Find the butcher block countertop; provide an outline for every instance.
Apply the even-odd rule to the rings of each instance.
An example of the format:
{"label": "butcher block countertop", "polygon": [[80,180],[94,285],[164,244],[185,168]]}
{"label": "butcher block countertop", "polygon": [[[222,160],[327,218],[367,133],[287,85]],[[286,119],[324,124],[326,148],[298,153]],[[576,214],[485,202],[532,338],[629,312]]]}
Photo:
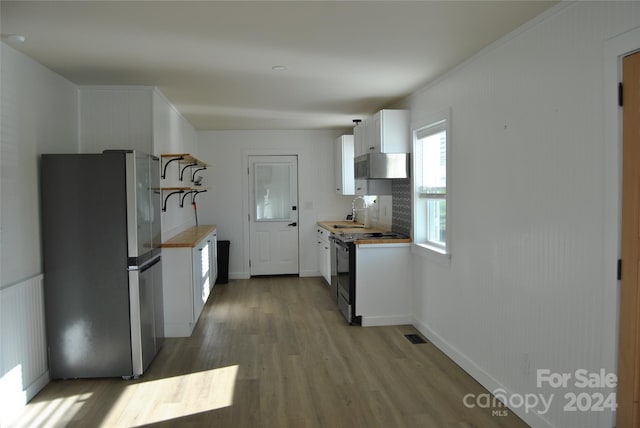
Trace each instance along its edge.
{"label": "butcher block countertop", "polygon": [[[376,227],[366,228],[365,229],[361,223],[355,223],[351,221],[339,220],[341,221],[321,221],[317,222],[318,226],[323,228],[334,234],[338,234],[342,233],[346,234],[363,233],[384,233],[389,231],[386,229]],[[384,238],[369,237],[360,239],[352,241],[356,244],[375,244],[408,243],[412,242],[410,238],[400,238],[396,239]],[[355,226],[353,227],[344,227],[346,226]]]}
{"label": "butcher block countertop", "polygon": [[161,244],[161,248],[191,248],[195,247],[197,243],[203,240],[209,234],[216,229],[216,225],[202,225],[192,227],[174,236]]}
{"label": "butcher block countertop", "polygon": [[[332,233],[339,233],[344,232],[345,234],[358,233],[364,233],[385,232],[386,230],[379,228],[372,227],[372,228],[365,229],[363,224],[355,222],[342,220],[338,221],[320,221],[316,224]],[[334,227],[336,226],[342,226],[340,227]]]}
{"label": "butcher block countertop", "polygon": [[353,241],[355,245],[372,244],[389,244],[406,243],[410,243],[412,242],[410,238],[381,238],[371,237],[369,238],[357,239]]}

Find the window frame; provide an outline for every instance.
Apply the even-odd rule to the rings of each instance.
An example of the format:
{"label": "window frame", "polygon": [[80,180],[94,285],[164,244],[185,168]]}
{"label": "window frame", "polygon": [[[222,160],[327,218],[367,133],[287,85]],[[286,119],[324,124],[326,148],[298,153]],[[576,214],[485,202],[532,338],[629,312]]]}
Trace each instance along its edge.
{"label": "window frame", "polygon": [[[412,227],[413,237],[412,252],[434,260],[448,264],[451,258],[451,236],[452,232],[451,223],[451,150],[452,143],[451,124],[451,113],[449,109],[424,116],[421,120],[414,122],[411,127],[412,145],[412,168],[414,172],[412,180],[412,207],[413,221]],[[418,222],[420,210],[425,210],[420,207],[420,201],[427,199],[441,199],[436,194],[426,195],[418,189],[418,174],[422,169],[422,165],[418,165],[418,160],[416,155],[419,140],[430,135],[436,134],[442,131],[446,131],[445,152],[446,160],[445,164],[446,172],[446,190],[444,198],[446,209],[445,222],[446,226],[444,244],[426,239],[426,231],[428,224],[426,220],[421,223]],[[420,133],[421,138],[417,138]]]}

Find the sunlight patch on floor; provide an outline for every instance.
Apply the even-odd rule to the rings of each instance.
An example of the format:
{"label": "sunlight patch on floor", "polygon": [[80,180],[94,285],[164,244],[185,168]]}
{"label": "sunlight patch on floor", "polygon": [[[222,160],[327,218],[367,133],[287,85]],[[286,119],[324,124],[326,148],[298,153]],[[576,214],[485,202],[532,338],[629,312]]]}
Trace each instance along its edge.
{"label": "sunlight patch on floor", "polygon": [[22,367],[20,363],[3,375],[0,379],[0,426],[6,426],[18,416],[26,402],[26,394],[23,387],[22,382],[23,377],[22,372]]}
{"label": "sunlight patch on floor", "polygon": [[161,422],[231,406],[233,401],[236,380],[239,366],[235,365],[215,369],[155,380],[142,382],[127,386],[104,420],[102,426],[106,427],[119,426],[134,426]]}
{"label": "sunlight patch on floor", "polygon": [[29,416],[25,416],[21,421],[19,426],[32,427],[51,427],[64,426],[67,422],[72,421],[74,417],[82,408],[87,400],[91,398],[94,393],[88,392],[86,393],[77,394],[46,400],[36,401],[29,404]]}

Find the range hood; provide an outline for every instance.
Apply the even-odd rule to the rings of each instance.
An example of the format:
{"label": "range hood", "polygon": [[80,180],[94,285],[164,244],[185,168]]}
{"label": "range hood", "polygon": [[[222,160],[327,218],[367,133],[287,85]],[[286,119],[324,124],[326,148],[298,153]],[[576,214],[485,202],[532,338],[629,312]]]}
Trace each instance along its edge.
{"label": "range hood", "polygon": [[410,177],[410,165],[409,161],[410,157],[408,153],[394,153],[390,154],[370,153],[355,158],[354,163],[356,179],[405,179]]}

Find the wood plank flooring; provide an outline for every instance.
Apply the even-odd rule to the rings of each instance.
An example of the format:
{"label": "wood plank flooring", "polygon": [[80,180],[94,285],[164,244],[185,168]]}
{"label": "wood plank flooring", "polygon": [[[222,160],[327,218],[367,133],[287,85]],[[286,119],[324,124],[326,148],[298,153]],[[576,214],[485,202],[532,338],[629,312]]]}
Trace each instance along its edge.
{"label": "wood plank flooring", "polygon": [[234,427],[296,428],[315,427],[421,427],[524,427],[528,426],[509,411],[507,416],[492,415],[492,409],[468,408],[462,402],[466,393],[481,394],[487,391],[430,343],[413,345],[403,335],[418,332],[411,326],[375,327],[349,327],[339,313],[328,288],[321,278],[274,277],[232,281],[216,286],[191,338],[168,339],[146,374],[138,380],[104,379],[53,381],[28,404],[15,427]]}

